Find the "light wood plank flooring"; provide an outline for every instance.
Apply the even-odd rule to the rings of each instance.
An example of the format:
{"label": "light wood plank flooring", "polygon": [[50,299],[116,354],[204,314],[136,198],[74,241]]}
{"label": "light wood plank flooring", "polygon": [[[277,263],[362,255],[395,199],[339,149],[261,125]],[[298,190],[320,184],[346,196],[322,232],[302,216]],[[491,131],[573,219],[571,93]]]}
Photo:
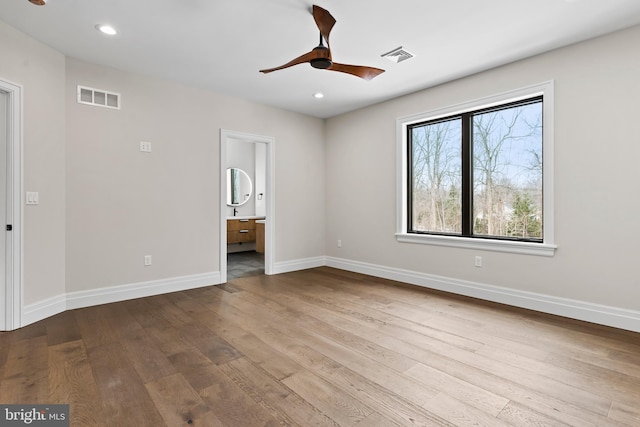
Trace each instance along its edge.
{"label": "light wood plank flooring", "polygon": [[222,285],[66,312],[16,331],[0,334],[0,403],[70,403],[72,426],[366,426],[640,426],[640,335],[609,328],[455,296],[329,268],[320,268],[274,276],[243,277]]}

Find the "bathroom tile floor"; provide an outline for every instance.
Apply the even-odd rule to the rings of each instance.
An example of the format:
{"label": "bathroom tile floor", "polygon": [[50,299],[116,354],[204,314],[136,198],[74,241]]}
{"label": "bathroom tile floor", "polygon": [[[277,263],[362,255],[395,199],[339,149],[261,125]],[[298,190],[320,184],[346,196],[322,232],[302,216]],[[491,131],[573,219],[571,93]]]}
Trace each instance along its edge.
{"label": "bathroom tile floor", "polygon": [[253,251],[242,252],[228,253],[227,258],[227,279],[228,281],[236,278],[260,275],[264,274],[264,254]]}

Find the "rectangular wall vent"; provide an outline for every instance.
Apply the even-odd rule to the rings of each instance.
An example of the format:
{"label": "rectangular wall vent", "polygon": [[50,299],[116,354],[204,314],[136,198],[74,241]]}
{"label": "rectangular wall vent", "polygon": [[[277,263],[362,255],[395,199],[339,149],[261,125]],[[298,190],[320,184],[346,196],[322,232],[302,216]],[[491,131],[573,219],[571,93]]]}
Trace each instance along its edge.
{"label": "rectangular wall vent", "polygon": [[397,48],[391,51],[381,55],[381,57],[388,59],[393,62],[398,63],[414,57],[415,55],[400,46]]}
{"label": "rectangular wall vent", "polygon": [[120,95],[121,94],[93,88],[77,85],[77,102],[79,103],[96,106],[114,109],[120,109],[121,102]]}

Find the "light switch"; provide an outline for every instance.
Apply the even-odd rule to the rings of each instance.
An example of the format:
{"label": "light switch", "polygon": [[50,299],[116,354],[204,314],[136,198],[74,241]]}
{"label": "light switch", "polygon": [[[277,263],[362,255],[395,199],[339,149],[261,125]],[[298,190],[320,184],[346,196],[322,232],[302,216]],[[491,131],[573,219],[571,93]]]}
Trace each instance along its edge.
{"label": "light switch", "polygon": [[152,146],[151,142],[140,141],[140,152],[149,152],[149,154],[152,150]]}
{"label": "light switch", "polygon": [[27,192],[26,195],[26,204],[29,205],[38,205],[39,203],[39,193],[37,192]]}

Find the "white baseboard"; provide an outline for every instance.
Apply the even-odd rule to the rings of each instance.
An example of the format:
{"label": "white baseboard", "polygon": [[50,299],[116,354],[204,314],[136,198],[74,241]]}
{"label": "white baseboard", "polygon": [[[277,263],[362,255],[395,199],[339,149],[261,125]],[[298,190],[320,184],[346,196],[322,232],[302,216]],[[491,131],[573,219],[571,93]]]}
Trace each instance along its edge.
{"label": "white baseboard", "polygon": [[326,262],[326,257],[322,256],[318,257],[299,259],[295,260],[276,263],[274,264],[272,274],[279,274],[312,268],[319,267],[327,265]]}
{"label": "white baseboard", "polygon": [[208,286],[220,284],[220,272],[215,272],[143,282],[102,288],[84,291],[77,291],[53,297],[24,307],[21,326],[25,326],[43,319],[68,310],[150,296]]}
{"label": "white baseboard", "polygon": [[[396,268],[331,257],[314,257],[276,263],[272,274],[278,274],[323,266],[327,266],[438,290],[537,311],[632,331],[640,333],[640,311],[631,310],[542,294],[523,291]],[[104,288],[86,291],[75,292],[50,298],[24,307],[22,319],[22,327],[67,310],[190,289],[220,284],[220,272],[214,272]]]}
{"label": "white baseboard", "polygon": [[60,313],[67,309],[65,294],[56,296],[25,306],[22,311],[21,324],[17,327],[23,327],[36,322]]}
{"label": "white baseboard", "polygon": [[640,311],[636,311],[547,295],[523,291],[439,276],[429,274],[331,257],[326,257],[326,265],[345,270],[397,281],[476,298],[570,318],[637,332],[640,332]]}

